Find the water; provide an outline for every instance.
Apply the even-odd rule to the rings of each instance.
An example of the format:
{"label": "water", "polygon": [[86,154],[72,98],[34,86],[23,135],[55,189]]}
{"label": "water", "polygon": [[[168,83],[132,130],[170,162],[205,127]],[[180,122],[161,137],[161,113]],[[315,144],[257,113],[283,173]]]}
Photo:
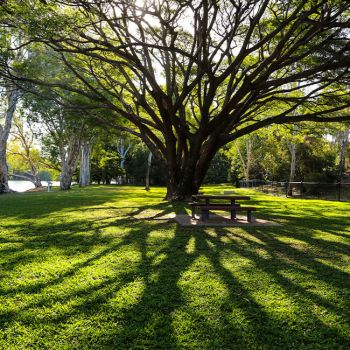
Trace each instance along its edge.
{"label": "water", "polygon": [[[32,182],[23,180],[12,180],[8,182],[9,184],[10,189],[11,189],[18,192],[24,192],[30,189],[36,188]],[[59,186],[59,182],[57,181],[53,181],[52,184],[54,186]],[[42,184],[43,186],[47,186],[47,181],[42,181]]]}

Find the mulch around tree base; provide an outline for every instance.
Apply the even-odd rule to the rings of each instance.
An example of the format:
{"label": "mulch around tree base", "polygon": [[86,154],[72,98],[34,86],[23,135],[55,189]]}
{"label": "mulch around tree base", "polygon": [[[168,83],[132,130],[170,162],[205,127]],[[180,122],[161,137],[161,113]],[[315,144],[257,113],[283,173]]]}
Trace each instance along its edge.
{"label": "mulch around tree base", "polygon": [[185,226],[215,226],[234,227],[245,226],[243,227],[266,226],[281,226],[278,223],[261,219],[253,218],[253,222],[248,222],[245,216],[237,216],[237,220],[231,220],[229,216],[223,216],[215,214],[211,214],[209,220],[203,222],[198,215],[194,220],[188,215],[176,215],[175,219],[180,225]]}

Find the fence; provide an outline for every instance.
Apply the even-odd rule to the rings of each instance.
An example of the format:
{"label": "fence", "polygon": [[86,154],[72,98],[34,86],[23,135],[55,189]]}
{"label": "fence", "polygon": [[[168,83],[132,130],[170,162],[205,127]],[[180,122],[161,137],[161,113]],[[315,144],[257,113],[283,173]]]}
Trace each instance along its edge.
{"label": "fence", "polygon": [[261,192],[276,195],[281,195],[289,197],[300,198],[321,199],[343,201],[350,201],[350,183],[345,183],[341,182],[333,183],[309,182],[282,182],[272,181],[252,180],[247,181],[239,181],[239,187],[248,188],[253,188]]}

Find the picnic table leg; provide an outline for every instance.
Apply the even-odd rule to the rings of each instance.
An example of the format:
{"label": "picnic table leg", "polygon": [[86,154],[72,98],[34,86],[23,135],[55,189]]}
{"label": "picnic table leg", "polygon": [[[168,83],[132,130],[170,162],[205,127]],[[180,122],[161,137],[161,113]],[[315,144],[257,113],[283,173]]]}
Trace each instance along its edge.
{"label": "picnic table leg", "polygon": [[203,222],[209,219],[209,210],[202,209],[201,212],[201,218]]}
{"label": "picnic table leg", "polygon": [[252,222],[252,212],[253,211],[249,210],[247,212],[247,220],[248,222]]}
{"label": "picnic table leg", "polygon": [[231,220],[235,220],[236,218],[236,210],[232,208],[231,211]]}
{"label": "picnic table leg", "polygon": [[233,209],[233,207],[235,204],[235,200],[233,199],[231,199],[231,207],[232,205],[231,212],[231,220],[235,220],[236,218],[236,210]]}
{"label": "picnic table leg", "polygon": [[[209,219],[209,210],[202,210],[202,221],[210,220]],[[205,201],[207,206],[208,204],[209,206],[210,200],[208,197]]]}
{"label": "picnic table leg", "polygon": [[195,208],[193,205],[191,212],[191,216],[194,220],[195,216]]}

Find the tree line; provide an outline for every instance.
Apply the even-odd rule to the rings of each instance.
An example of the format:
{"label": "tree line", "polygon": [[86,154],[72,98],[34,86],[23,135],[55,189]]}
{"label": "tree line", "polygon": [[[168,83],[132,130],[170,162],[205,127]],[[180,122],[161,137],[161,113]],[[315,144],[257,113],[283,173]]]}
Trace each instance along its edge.
{"label": "tree line", "polygon": [[[7,148],[7,159],[10,171],[14,178],[32,181],[35,187],[42,187],[41,180],[62,180],[61,189],[68,189],[73,181],[84,187],[91,183],[102,184],[118,183],[142,185],[149,189],[151,185],[166,185],[165,170],[160,162],[154,159],[146,146],[127,134],[105,132],[96,128],[88,138],[84,134],[76,135],[76,130],[70,122],[64,126],[65,135],[59,133],[62,143],[58,141],[54,129],[45,131],[38,117],[33,118],[33,111],[21,108],[15,116]],[[264,133],[256,133],[243,137],[220,150],[213,159],[204,180],[205,183],[236,183],[240,180],[292,181],[301,181],[332,182],[344,180],[348,175],[346,171],[349,169],[349,127],[342,124],[333,124],[318,126],[307,124],[302,126],[276,126],[266,129]],[[60,148],[69,140],[69,134],[73,135],[79,146],[79,152],[74,152],[69,184],[65,183],[67,175],[61,176],[66,170],[63,162],[66,157],[61,158]],[[29,99],[33,104],[33,97]],[[31,116],[24,115],[31,112]]]}
{"label": "tree line", "polygon": [[297,127],[293,125],[289,127],[283,126],[271,127],[263,133],[253,133],[234,142],[228,147],[221,150],[214,158],[207,174],[205,181],[209,183],[231,182],[236,183],[241,180],[247,181],[254,180],[291,182],[295,181],[332,183],[342,181],[348,181],[350,160],[349,155],[349,127],[343,124],[324,125],[316,127],[310,124]]}

